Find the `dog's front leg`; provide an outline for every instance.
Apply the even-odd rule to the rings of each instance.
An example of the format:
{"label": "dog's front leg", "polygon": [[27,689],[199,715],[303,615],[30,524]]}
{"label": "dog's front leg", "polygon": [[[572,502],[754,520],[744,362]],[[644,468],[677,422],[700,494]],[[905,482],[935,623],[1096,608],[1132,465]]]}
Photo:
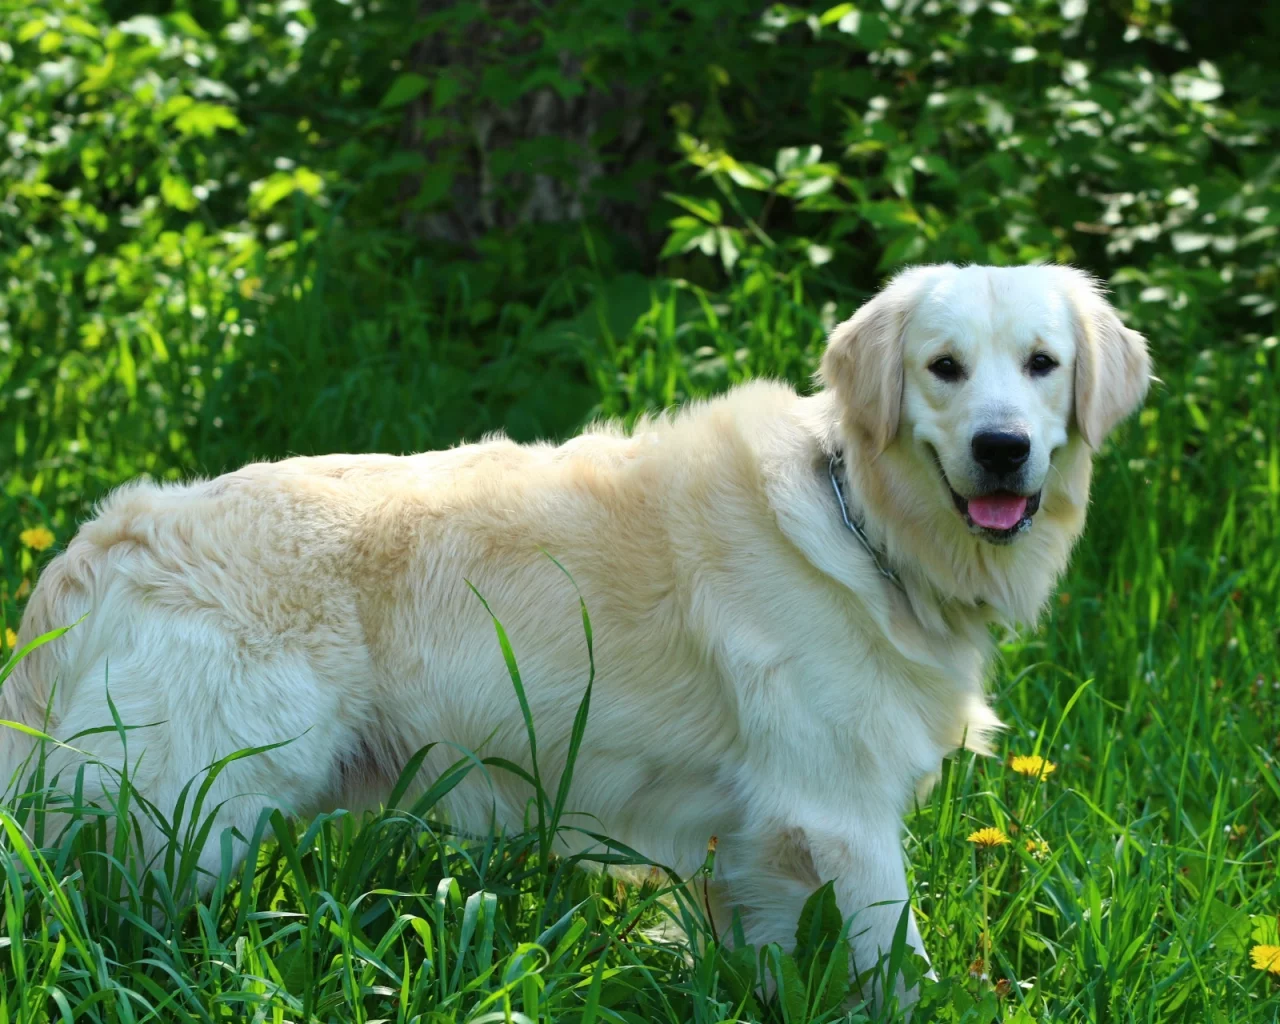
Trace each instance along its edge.
{"label": "dog's front leg", "polygon": [[[867,977],[862,994],[879,1006],[885,1002],[882,977],[904,909],[908,907],[908,892],[901,840],[901,823],[895,818],[824,816],[793,816],[791,821],[774,825],[725,849],[723,880],[729,902],[740,910],[747,940],[755,944],[778,942],[790,949],[804,901],[823,883],[832,881],[839,908],[847,924],[851,953],[851,978]],[[910,950],[927,958],[914,914],[908,910],[906,941]],[[907,987],[900,973],[893,981],[899,1005],[915,1002],[918,992]]]}
{"label": "dog's front leg", "polygon": [[[838,906],[848,926],[852,955],[851,978],[869,975],[872,990],[863,992],[882,1004],[884,995],[881,986],[884,965],[889,958],[903,913],[907,912],[906,949],[927,957],[909,898],[901,838],[901,826],[897,818],[877,821],[868,819],[851,826],[834,829],[819,822],[803,829],[817,878],[821,881],[832,880]],[[899,1003],[914,1002],[917,992],[907,989],[901,973],[893,980]]]}

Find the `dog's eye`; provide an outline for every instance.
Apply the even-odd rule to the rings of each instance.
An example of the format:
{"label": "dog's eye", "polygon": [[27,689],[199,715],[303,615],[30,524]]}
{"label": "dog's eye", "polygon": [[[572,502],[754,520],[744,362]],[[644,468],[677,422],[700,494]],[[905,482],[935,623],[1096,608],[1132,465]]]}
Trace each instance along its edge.
{"label": "dog's eye", "polygon": [[1028,371],[1034,376],[1042,376],[1046,375],[1056,368],[1059,364],[1050,356],[1042,352],[1033,355],[1029,361],[1028,366]]}
{"label": "dog's eye", "polygon": [[928,368],[938,378],[945,381],[956,381],[963,376],[963,369],[956,360],[949,356],[943,356],[930,363]]}

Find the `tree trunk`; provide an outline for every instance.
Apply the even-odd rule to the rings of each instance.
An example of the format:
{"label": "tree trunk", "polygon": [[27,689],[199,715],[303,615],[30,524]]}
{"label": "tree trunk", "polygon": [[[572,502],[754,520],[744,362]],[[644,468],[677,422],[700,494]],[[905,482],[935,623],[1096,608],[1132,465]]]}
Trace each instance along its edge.
{"label": "tree trunk", "polygon": [[[573,223],[589,218],[643,245],[653,184],[639,181],[629,195],[608,197],[598,188],[607,173],[615,182],[639,161],[655,156],[654,132],[645,132],[643,105],[650,91],[647,86],[600,85],[585,70],[591,55],[566,51],[547,53],[543,32],[556,16],[555,6],[546,11],[530,0],[482,0],[484,13],[461,27],[446,24],[451,0],[419,0],[419,20],[424,35],[411,49],[407,68],[435,83],[444,75],[463,83],[453,101],[441,105],[431,88],[405,107],[402,148],[426,156],[427,171],[405,183],[406,229],[472,250],[483,236],[535,223]],[[511,84],[505,93],[492,85],[496,74]],[[443,191],[438,185],[443,175],[449,180]]]}

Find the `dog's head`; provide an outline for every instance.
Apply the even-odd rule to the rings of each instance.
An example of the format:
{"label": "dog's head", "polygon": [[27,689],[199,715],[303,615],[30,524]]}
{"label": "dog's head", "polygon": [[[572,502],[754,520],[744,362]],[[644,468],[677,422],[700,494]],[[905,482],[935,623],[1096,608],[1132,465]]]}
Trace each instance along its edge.
{"label": "dog's head", "polygon": [[991,544],[1011,544],[1030,531],[1055,467],[1055,456],[1077,438],[1092,449],[1143,400],[1151,370],[1144,338],[1124,326],[1092,278],[1074,268],[1036,265],[1007,268],[940,265],[914,268],[903,273],[833,332],[820,369],[823,381],[836,392],[845,427],[874,458],[891,447],[929,467],[936,483],[936,500],[947,505],[970,533]]}

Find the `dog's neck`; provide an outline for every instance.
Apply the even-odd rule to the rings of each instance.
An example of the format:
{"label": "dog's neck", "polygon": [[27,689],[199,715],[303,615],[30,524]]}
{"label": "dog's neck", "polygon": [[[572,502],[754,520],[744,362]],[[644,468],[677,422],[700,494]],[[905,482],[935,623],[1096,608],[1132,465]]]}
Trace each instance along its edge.
{"label": "dog's neck", "polygon": [[[958,593],[940,586],[929,566],[916,560],[919,548],[915,557],[905,557],[902,544],[896,543],[890,518],[870,512],[860,505],[851,509],[845,493],[860,493],[855,476],[847,467],[842,446],[827,459],[825,470],[831,482],[833,497],[845,526],[858,541],[884,580],[891,599],[902,603],[919,625],[930,632],[950,635],[987,622],[993,615],[984,596],[977,593]],[[896,561],[888,554],[891,547],[898,549]],[[901,562],[903,567],[900,571],[896,563]]]}
{"label": "dog's neck", "polygon": [[838,450],[828,455],[826,473],[844,525],[863,547],[882,577],[899,589],[905,592],[905,587],[899,575],[887,562],[887,554],[873,544],[867,534],[858,512],[851,510],[845,496],[845,491],[847,484],[847,471],[844,465],[843,451]]}
{"label": "dog's neck", "polygon": [[[970,628],[977,622],[1000,621],[1010,625],[1034,622],[1039,617],[1083,527],[1090,472],[1089,449],[1077,438],[1055,454],[1052,478],[1031,531],[1008,546],[997,547],[971,534],[949,505],[932,475],[937,470],[911,451],[908,440],[900,437],[881,453],[827,407],[817,420],[818,472],[827,474],[836,455],[840,495],[832,494],[833,505],[842,497],[849,520],[858,526],[868,550],[881,567],[894,575],[897,581],[884,580],[887,588],[899,587],[914,616],[926,629],[949,633]],[[833,394],[814,396],[820,403],[835,402]]]}

